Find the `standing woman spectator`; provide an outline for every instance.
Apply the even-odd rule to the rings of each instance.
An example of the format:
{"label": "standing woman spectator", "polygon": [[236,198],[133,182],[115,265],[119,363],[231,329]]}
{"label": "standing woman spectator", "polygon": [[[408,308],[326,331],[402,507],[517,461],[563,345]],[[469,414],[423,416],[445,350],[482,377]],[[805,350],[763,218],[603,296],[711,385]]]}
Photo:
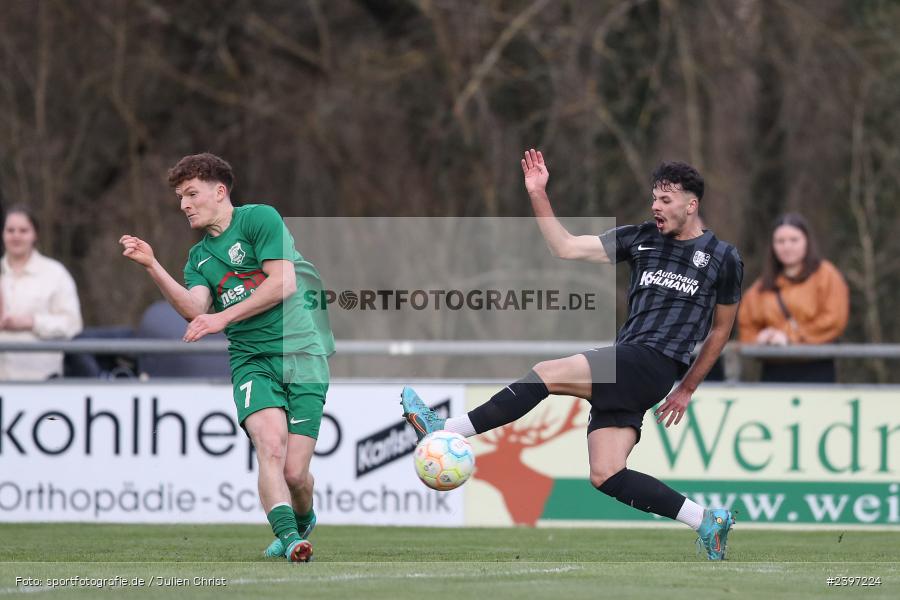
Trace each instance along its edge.
{"label": "standing woman spectator", "polygon": [[[0,312],[0,341],[31,341],[47,339],[70,339],[82,330],[82,317],[75,282],[65,267],[59,262],[44,256],[36,249],[39,230],[38,224],[30,209],[21,205],[10,208],[3,221],[3,255],[0,261],[0,291],[3,297]],[[58,352],[46,353],[20,353],[0,352],[0,380],[42,380],[63,374],[63,354]]]}
{"label": "standing woman spectator", "polygon": [[[849,307],[849,291],[842,275],[832,263],[820,257],[817,246],[806,220],[800,214],[788,213],[778,218],[774,225],[770,247],[762,275],[754,282],[739,308],[739,338],[742,343],[779,345],[832,343],[839,338],[847,326]],[[762,381],[795,382],[834,382],[836,378],[834,359],[798,360],[763,360]]]}

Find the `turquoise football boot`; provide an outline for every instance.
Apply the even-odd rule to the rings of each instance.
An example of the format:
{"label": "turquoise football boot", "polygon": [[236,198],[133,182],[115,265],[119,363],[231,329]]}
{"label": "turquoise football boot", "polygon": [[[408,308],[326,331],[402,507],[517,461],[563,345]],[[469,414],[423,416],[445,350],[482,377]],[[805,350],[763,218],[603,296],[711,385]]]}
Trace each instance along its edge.
{"label": "turquoise football boot", "polygon": [[432,432],[441,430],[444,428],[446,420],[441,418],[430,408],[425,404],[412,388],[405,386],[401,393],[401,403],[403,410],[403,416],[413,427],[419,440]]}
{"label": "turquoise football boot", "polygon": [[724,560],[726,556],[728,534],[735,522],[734,518],[731,512],[725,509],[706,509],[698,532],[697,544],[704,549],[709,560]]}
{"label": "turquoise football boot", "polygon": [[267,558],[274,558],[283,557],[285,552],[284,546],[282,542],[279,538],[275,538],[265,550],[263,555]]}
{"label": "turquoise football boot", "polygon": [[[268,558],[277,558],[285,556],[285,548],[282,541],[278,538],[275,538],[264,552],[264,556]],[[298,528],[301,538],[308,539],[315,527],[317,522],[316,514],[313,509],[312,519],[306,524],[300,523]]]}

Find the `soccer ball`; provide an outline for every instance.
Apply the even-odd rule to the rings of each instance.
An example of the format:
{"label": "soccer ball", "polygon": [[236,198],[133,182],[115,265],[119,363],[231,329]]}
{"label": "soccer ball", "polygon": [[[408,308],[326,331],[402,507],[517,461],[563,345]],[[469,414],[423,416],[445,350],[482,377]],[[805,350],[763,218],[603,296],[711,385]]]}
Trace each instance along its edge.
{"label": "soccer ball", "polygon": [[443,430],[432,433],[423,438],[418,444],[414,453],[415,472],[424,484],[433,489],[440,491],[447,491],[457,488],[467,481],[473,472],[475,463],[474,455],[471,445],[462,435],[448,431]]}

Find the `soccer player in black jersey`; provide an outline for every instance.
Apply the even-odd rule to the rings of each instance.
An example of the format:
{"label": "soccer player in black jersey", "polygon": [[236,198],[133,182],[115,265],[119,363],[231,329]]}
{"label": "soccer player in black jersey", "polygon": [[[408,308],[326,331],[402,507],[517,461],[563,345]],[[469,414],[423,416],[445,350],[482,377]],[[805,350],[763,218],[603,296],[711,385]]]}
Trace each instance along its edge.
{"label": "soccer player in black jersey", "polygon": [[[420,437],[442,428],[472,437],[519,419],[552,393],[582,397],[592,404],[587,430],[591,483],[601,492],[637,509],[681,521],[696,530],[710,560],[724,560],[728,533],[735,520],[726,509],[705,509],[651,476],[626,468],[627,458],[640,437],[644,412],[665,398],[654,414],[667,427],[680,422],[695,391],[717,359],[730,335],[740,298],[743,265],[735,248],[702,228],[698,213],[705,183],[695,168],[680,162],[663,162],[652,175],[652,221],[615,228],[600,235],[571,235],[554,215],[546,190],[549,173],[541,153],[531,149],[521,161],[526,186],[541,231],[554,257],[603,263],[627,260],[631,266],[628,319],[618,333],[615,346],[590,350],[577,355],[537,363],[526,376],[496,393],[489,401],[460,417],[441,419],[407,386],[400,396],[405,416]],[[691,354],[698,341],[704,344],[692,364]]]}

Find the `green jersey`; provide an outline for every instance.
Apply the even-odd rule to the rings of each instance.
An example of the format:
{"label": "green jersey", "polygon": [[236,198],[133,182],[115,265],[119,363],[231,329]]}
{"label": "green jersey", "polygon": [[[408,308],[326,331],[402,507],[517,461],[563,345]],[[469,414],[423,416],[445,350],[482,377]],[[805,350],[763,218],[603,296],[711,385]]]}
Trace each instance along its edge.
{"label": "green jersey", "polygon": [[314,265],[304,259],[295,248],[294,240],[278,212],[269,205],[246,205],[235,208],[229,227],[216,238],[207,234],[190,250],[184,273],[185,287],[206,286],[210,291],[216,313],[247,299],[266,278],[261,266],[264,260],[289,260],[294,264],[298,291],[283,302],[266,311],[230,325],[225,329],[233,367],[254,356],[299,353],[328,356],[334,352],[334,341],[325,307],[308,308],[302,301],[303,295],[313,290],[318,294],[322,291],[321,279]]}

